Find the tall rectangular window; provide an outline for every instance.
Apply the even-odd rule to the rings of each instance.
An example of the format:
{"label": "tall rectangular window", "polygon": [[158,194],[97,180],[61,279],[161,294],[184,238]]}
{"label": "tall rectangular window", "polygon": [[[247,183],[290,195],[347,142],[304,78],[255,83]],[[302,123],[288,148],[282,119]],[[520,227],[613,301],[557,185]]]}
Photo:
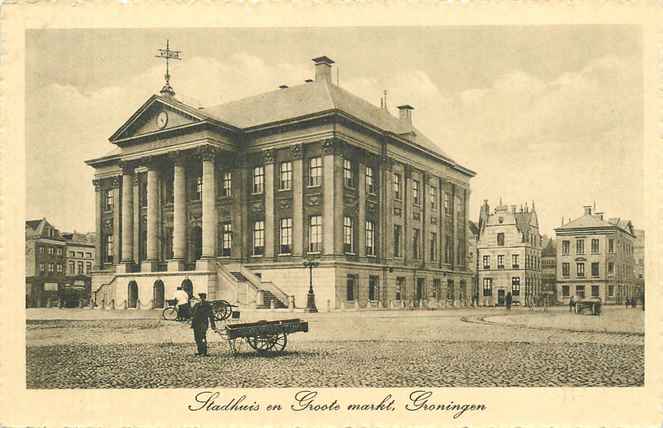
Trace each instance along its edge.
{"label": "tall rectangular window", "polygon": [[444,192],[443,196],[444,210],[445,216],[449,217],[451,214],[450,197],[449,193],[445,192]]}
{"label": "tall rectangular window", "polygon": [[232,247],[232,224],[229,222],[223,223],[222,230],[222,247],[221,256],[225,257],[229,257],[231,255]]}
{"label": "tall rectangular window", "polygon": [[594,297],[599,297],[599,286],[597,285],[592,285],[591,288],[591,296]]}
{"label": "tall rectangular window", "polygon": [[577,276],[579,277],[583,277],[585,276],[584,265],[585,267],[584,263],[577,263]]}
{"label": "tall rectangular window", "polygon": [[498,269],[504,269],[504,255],[498,255],[497,257],[497,261]]}
{"label": "tall rectangular window", "polygon": [[232,173],[230,172],[224,172],[223,175],[223,195],[224,197],[228,197],[232,196]]}
{"label": "tall rectangular window", "polygon": [[402,301],[405,294],[406,290],[405,291],[406,283],[406,278],[402,277],[397,277],[396,281],[395,294],[395,300],[400,301],[401,299]]}
{"label": "tall rectangular window", "polygon": [[613,252],[614,254],[614,239],[609,239],[608,244],[608,252],[612,254]]}
{"label": "tall rectangular window", "polygon": [[292,163],[288,161],[289,162],[282,162],[280,165],[280,185],[279,190],[287,190],[291,189],[292,185]]}
{"label": "tall rectangular window", "polygon": [[393,236],[394,242],[394,256],[397,257],[401,257],[401,238],[402,226],[400,225],[394,225],[394,238]]}
{"label": "tall rectangular window", "polygon": [[520,277],[512,277],[512,295],[515,296],[519,296],[520,294]]}
{"label": "tall rectangular window", "polygon": [[105,209],[110,211],[113,207],[114,200],[113,199],[113,191],[114,190],[110,189],[105,191]]}
{"label": "tall rectangular window", "polygon": [[106,263],[113,263],[113,236],[112,234],[108,234],[105,238],[105,247]]}
{"label": "tall rectangular window", "polygon": [[253,255],[260,256],[264,254],[264,221],[255,221],[253,229]]}
{"label": "tall rectangular window", "polygon": [[437,252],[438,254],[437,247],[437,241],[438,243],[437,237],[437,233],[433,232],[431,232],[430,237],[430,247],[429,245],[430,251],[430,260],[432,261],[436,261],[437,259]]}
{"label": "tall rectangular window", "polygon": [[346,300],[349,301],[354,301],[355,299],[355,285],[356,279],[355,275],[351,274],[348,274],[346,278]]}
{"label": "tall rectangular window", "polygon": [[429,189],[430,206],[433,210],[437,209],[437,188],[433,186],[430,186]]}
{"label": "tall rectangular window", "polygon": [[585,286],[583,285],[576,285],[575,288],[576,293],[575,293],[577,297],[582,298],[586,297],[585,296]]}
{"label": "tall rectangular window", "polygon": [[344,159],[343,165],[344,169],[344,182],[347,187],[354,187],[353,166],[351,160],[347,159]]}
{"label": "tall rectangular window", "polygon": [[490,263],[490,257],[489,255],[485,255],[482,257],[483,265],[483,269],[489,269],[491,268]]}
{"label": "tall rectangular window", "polygon": [[513,254],[512,257],[512,268],[515,269],[519,269],[519,255],[517,254]]}
{"label": "tall rectangular window", "polygon": [[258,194],[263,193],[264,187],[264,166],[256,166],[253,171],[253,190],[252,190],[254,194]]}
{"label": "tall rectangular window", "polygon": [[84,272],[84,262],[82,261],[78,261],[77,266],[78,269],[77,272],[78,275],[82,275]]}
{"label": "tall rectangular window", "polygon": [[414,205],[420,205],[421,198],[420,193],[419,181],[417,180],[412,180],[413,201]]}
{"label": "tall rectangular window", "polygon": [[377,276],[372,275],[370,276],[369,277],[369,282],[368,287],[369,285],[368,294],[368,300],[371,301],[376,301],[380,300],[379,297],[379,277]]}
{"label": "tall rectangular window", "polygon": [[317,186],[321,186],[322,168],[322,161],[321,157],[314,157],[309,160],[309,187]]}
{"label": "tall rectangular window", "polygon": [[564,297],[568,297],[570,294],[570,287],[566,285],[562,286],[562,296]]}
{"label": "tall rectangular window", "polygon": [[610,297],[614,297],[614,285],[608,285],[608,296]]}
{"label": "tall rectangular window", "polygon": [[366,244],[366,256],[375,256],[375,227],[374,222],[369,220],[370,221],[366,221],[365,228],[366,237],[365,235]]}
{"label": "tall rectangular window", "polygon": [[309,252],[317,253],[321,251],[322,235],[322,217],[319,215],[314,215],[309,218]]}
{"label": "tall rectangular window", "polygon": [[562,263],[562,276],[566,277],[570,276],[570,263],[564,262],[566,263]]}
{"label": "tall rectangular window", "polygon": [[282,218],[280,226],[280,254],[291,254],[292,236],[292,218]]}
{"label": "tall rectangular window", "polygon": [[40,273],[41,272],[45,272],[45,265],[44,263],[40,263],[39,266]]}
{"label": "tall rectangular window", "polygon": [[592,277],[598,277],[599,275],[599,263],[597,262],[593,262],[591,265]]}
{"label": "tall rectangular window", "polygon": [[584,239],[579,239],[577,240],[576,241],[576,254],[584,254]]}
{"label": "tall rectangular window", "polygon": [[486,297],[492,296],[492,278],[484,278],[483,281],[483,296]]}
{"label": "tall rectangular window", "polygon": [[86,273],[89,274],[91,272],[92,268],[92,263],[90,262],[86,262]]}
{"label": "tall rectangular window", "polygon": [[50,273],[54,272],[54,263],[48,263],[48,272]]}
{"label": "tall rectangular window", "polygon": [[608,275],[614,275],[614,262],[608,262]]}
{"label": "tall rectangular window", "polygon": [[401,199],[401,185],[402,187],[401,180],[401,175],[397,173],[394,173],[393,178],[393,187],[394,199],[399,200]]}
{"label": "tall rectangular window", "polygon": [[599,239],[592,239],[591,242],[591,250],[592,254],[599,254],[600,250],[599,245]]}
{"label": "tall rectangular window", "polygon": [[354,243],[353,218],[345,216],[344,219],[344,227],[343,231],[344,243],[344,253],[354,253]]}
{"label": "tall rectangular window", "polygon": [[505,246],[504,233],[498,233],[497,236],[497,245],[500,246]]}
{"label": "tall rectangular window", "polygon": [[75,263],[74,261],[70,261],[69,264],[69,274],[71,275],[75,275]]}
{"label": "tall rectangular window", "polygon": [[569,255],[570,251],[570,241],[566,240],[565,240],[563,241],[562,242],[562,255]]}
{"label": "tall rectangular window", "polygon": [[413,255],[415,259],[419,259],[420,257],[420,242],[421,244],[420,230],[416,228],[413,228]]}
{"label": "tall rectangular window", "polygon": [[371,194],[375,194],[374,172],[373,168],[367,165],[365,173],[366,177],[366,189],[367,193]]}

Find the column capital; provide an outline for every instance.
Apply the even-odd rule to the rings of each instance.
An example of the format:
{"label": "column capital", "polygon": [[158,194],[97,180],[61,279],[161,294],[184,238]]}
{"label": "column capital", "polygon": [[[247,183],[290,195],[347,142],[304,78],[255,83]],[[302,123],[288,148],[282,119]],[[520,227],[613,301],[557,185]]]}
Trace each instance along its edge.
{"label": "column capital", "polygon": [[181,150],[177,150],[167,153],[167,157],[173,164],[178,165],[182,165],[191,157],[191,153],[189,151]]}
{"label": "column capital", "polygon": [[205,145],[196,149],[196,156],[202,161],[215,161],[218,151],[215,147],[209,145]]}
{"label": "column capital", "polygon": [[272,149],[267,149],[262,151],[262,160],[263,164],[270,164],[274,163],[274,150]]}
{"label": "column capital", "polygon": [[120,161],[119,165],[122,171],[123,176],[124,175],[133,174],[135,169],[137,165],[135,161]]}
{"label": "column capital", "polygon": [[108,184],[108,187],[111,189],[115,189],[120,187],[121,180],[121,176],[112,176],[107,180]]}
{"label": "column capital", "polygon": [[290,146],[290,155],[292,160],[302,159],[303,155],[303,144],[299,143],[298,144],[294,144]]}
{"label": "column capital", "polygon": [[392,170],[394,165],[394,161],[392,159],[385,155],[380,158],[381,164],[384,169],[390,171]]}
{"label": "column capital", "polygon": [[94,185],[96,193],[97,192],[99,192],[103,190],[103,187],[102,180],[97,178],[92,180],[93,185]]}
{"label": "column capital", "polygon": [[332,154],[337,153],[341,154],[342,141],[335,137],[333,137],[323,141],[322,146],[322,150],[324,154]]}

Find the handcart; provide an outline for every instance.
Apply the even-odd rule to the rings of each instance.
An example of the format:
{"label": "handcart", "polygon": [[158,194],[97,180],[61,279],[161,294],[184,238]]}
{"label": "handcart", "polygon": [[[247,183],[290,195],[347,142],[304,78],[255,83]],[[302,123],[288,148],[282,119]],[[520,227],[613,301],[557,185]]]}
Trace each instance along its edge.
{"label": "handcart", "polygon": [[226,340],[233,355],[238,353],[243,342],[245,342],[259,354],[279,353],[284,351],[287,345],[287,341],[288,335],[297,332],[308,332],[308,323],[299,319],[286,319],[288,320],[265,321],[260,321],[252,323],[247,323],[227,324],[222,328],[216,331]]}

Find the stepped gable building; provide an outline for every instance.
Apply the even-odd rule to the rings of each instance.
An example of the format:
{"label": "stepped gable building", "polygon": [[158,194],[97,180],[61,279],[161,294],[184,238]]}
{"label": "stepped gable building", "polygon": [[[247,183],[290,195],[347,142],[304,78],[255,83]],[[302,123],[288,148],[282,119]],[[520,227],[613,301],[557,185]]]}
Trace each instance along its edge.
{"label": "stepped gable building", "polygon": [[25,222],[25,247],[26,307],[39,307],[56,306],[60,304],[60,299],[65,285],[66,245],[59,231],[44,218],[37,220],[29,220]]}
{"label": "stepped gable building", "polygon": [[557,248],[557,267],[558,299],[564,303],[568,303],[572,295],[578,298],[592,297],[601,299],[603,303],[622,303],[628,298],[637,297],[634,275],[634,244],[635,236],[633,227],[630,221],[618,218],[604,219],[604,213],[592,213],[592,206],[584,206],[584,215],[555,229],[558,243]]}
{"label": "stepped gable building", "polygon": [[109,138],[115,148],[108,154],[87,162],[95,171],[97,246],[93,290],[98,306],[155,308],[180,285],[190,292],[207,292],[209,297],[257,307],[304,307],[309,286],[308,273],[302,263],[307,258],[319,259],[321,265],[312,271],[317,306],[321,311],[345,308],[429,305],[446,299],[470,280],[466,259],[466,228],[472,171],[457,163],[413,125],[413,106],[400,105],[398,118],[332,83],[332,60],[324,56],[314,59],[316,80],[208,108],[196,107],[178,100],[168,83],[159,95],[152,96]]}
{"label": "stepped gable building", "polygon": [[538,219],[533,202],[531,211],[526,204],[517,211],[515,204],[510,207],[501,203],[492,213],[485,199],[480,211],[478,252],[479,304],[485,306],[504,305],[507,293],[512,294],[514,304],[526,304],[535,300],[540,293],[542,284],[541,265],[542,240],[538,227]]}

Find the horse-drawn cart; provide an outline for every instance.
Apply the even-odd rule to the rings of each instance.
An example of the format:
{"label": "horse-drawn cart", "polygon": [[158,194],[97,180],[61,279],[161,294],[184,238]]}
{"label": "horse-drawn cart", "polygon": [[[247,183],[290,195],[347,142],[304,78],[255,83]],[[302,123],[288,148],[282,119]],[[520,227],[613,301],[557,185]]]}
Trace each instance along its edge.
{"label": "horse-drawn cart", "polygon": [[282,352],[287,346],[287,335],[297,332],[308,332],[308,323],[298,319],[287,319],[289,320],[261,321],[250,323],[227,324],[222,328],[216,330],[227,342],[232,353],[235,354],[239,352],[242,342],[246,342],[252,348],[257,352],[261,354]]}
{"label": "horse-drawn cart", "polygon": [[587,309],[591,315],[600,315],[601,311],[601,300],[598,298],[585,298],[579,300],[575,302],[575,314],[582,314]]}

